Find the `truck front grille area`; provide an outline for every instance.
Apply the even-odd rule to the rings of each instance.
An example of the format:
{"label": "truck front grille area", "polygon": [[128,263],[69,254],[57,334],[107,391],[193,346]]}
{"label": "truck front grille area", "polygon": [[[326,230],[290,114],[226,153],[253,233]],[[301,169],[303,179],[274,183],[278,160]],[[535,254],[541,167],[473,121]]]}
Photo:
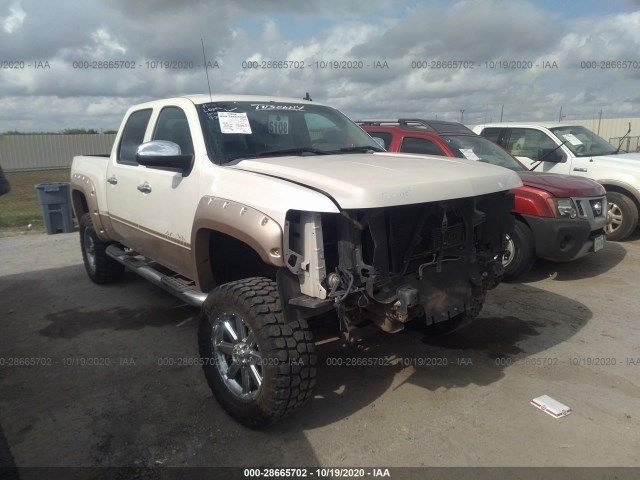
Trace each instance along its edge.
{"label": "truck front grille area", "polygon": [[592,230],[597,228],[601,228],[606,220],[607,208],[606,196],[591,198],[573,198],[574,203],[576,204],[578,216],[588,220],[592,226]]}
{"label": "truck front grille area", "polygon": [[372,284],[379,287],[407,275],[421,276],[424,268],[435,267],[443,261],[458,261],[468,269],[471,263],[482,265],[491,261],[504,250],[504,236],[513,230],[513,218],[510,213],[513,203],[513,196],[505,192],[484,196],[421,204],[375,209],[345,211],[340,215],[323,215],[323,228],[327,272],[347,270],[353,277],[355,285]]}
{"label": "truck front grille area", "polygon": [[464,242],[464,223],[460,222],[450,227],[447,227],[443,232],[442,228],[433,228],[431,231],[431,245],[433,249],[437,250],[444,248],[454,247],[458,245],[462,245]]}

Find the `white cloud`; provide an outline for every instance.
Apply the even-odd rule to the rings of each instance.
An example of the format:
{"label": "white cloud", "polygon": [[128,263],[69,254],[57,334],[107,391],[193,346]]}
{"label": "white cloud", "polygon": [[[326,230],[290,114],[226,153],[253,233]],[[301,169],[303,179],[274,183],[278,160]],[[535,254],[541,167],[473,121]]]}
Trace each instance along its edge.
{"label": "white cloud", "polygon": [[264,25],[263,31],[261,39],[261,44],[268,47],[281,41],[282,41],[282,37],[276,23],[273,19],[269,19]]}
{"label": "white cloud", "polygon": [[9,34],[11,34],[18,30],[22,25],[27,16],[21,5],[19,1],[15,1],[10,5],[9,10],[9,14],[5,17],[0,20],[3,26],[3,29]]}
{"label": "white cloud", "polygon": [[113,38],[111,34],[104,28],[100,28],[91,35],[92,40],[96,43],[97,51],[98,55],[106,55],[125,54],[127,53],[127,49]]}
{"label": "white cloud", "polygon": [[[466,122],[497,120],[504,104],[505,120],[556,118],[561,105],[570,119],[602,108],[606,117],[640,110],[640,96],[637,92],[640,68],[599,70],[581,68],[581,62],[595,60],[636,60],[640,45],[640,11],[606,15],[569,17],[543,8],[531,0],[460,0],[454,3],[434,2],[407,7],[407,1],[396,4],[359,0],[341,8],[345,1],[312,0],[305,2],[267,0],[219,1],[214,9],[207,0],[190,0],[187,9],[168,0],[143,0],[134,3],[122,0],[112,2],[59,0],[56,9],[45,12],[38,0],[19,0],[0,13],[0,59],[24,60],[25,65],[48,59],[51,70],[37,70],[32,67],[0,74],[0,91],[24,107],[23,121],[38,130],[57,130],[62,123],[69,127],[80,119],[87,128],[117,128],[124,107],[147,99],[207,91],[207,82],[202,70],[201,37],[204,41],[208,60],[217,60],[221,68],[208,71],[213,92],[270,94],[301,97],[308,91],[315,100],[334,105],[353,117],[430,116],[457,121],[463,108]],[[116,70],[72,68],[74,60],[134,60],[136,69]],[[305,61],[305,69],[242,69],[243,60]],[[465,60],[474,62],[474,69],[433,68],[411,69],[414,60]],[[507,61],[556,62],[559,69],[488,68],[484,61]],[[192,60],[195,68],[171,70],[147,67],[146,60]],[[316,68],[315,61],[356,60],[370,66],[362,68]],[[15,110],[3,101],[0,105],[0,132],[14,128]],[[56,107],[55,115],[41,115],[40,105],[47,102]],[[373,61],[386,61],[389,69],[372,69]]]}

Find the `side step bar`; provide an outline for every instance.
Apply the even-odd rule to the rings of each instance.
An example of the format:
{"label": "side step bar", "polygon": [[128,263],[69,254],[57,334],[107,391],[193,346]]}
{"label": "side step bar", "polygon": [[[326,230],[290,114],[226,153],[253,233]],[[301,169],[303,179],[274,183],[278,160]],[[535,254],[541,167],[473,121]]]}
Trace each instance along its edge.
{"label": "side step bar", "polygon": [[208,295],[195,289],[193,283],[183,277],[166,275],[153,268],[153,267],[121,249],[117,244],[110,244],[106,250],[106,254],[129,269],[138,274],[152,283],[177,297],[189,305],[200,308]]}

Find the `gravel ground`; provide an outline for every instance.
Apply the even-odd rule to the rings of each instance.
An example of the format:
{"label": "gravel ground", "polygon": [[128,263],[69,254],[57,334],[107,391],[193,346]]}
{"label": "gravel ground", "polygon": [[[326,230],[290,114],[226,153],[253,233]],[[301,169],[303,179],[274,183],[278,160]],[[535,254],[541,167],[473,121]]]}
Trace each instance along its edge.
{"label": "gravel ground", "polygon": [[[374,334],[357,350],[338,341],[320,344],[317,394],[305,407],[267,431],[254,432],[237,424],[224,413],[212,397],[200,368],[188,364],[198,357],[196,341],[197,311],[129,272],[116,285],[92,285],[83,269],[77,233],[0,238],[0,428],[18,467],[70,466],[185,467],[201,466],[270,467],[534,466],[543,467],[640,466],[640,366],[637,273],[640,262],[640,234],[623,243],[608,243],[602,252],[569,264],[540,262],[518,283],[504,284],[490,292],[480,317],[472,326],[446,337],[428,339],[412,328],[395,335]],[[530,401],[544,393],[572,407],[571,415],[557,420],[530,405]],[[383,366],[348,366],[356,359],[379,359]]]}

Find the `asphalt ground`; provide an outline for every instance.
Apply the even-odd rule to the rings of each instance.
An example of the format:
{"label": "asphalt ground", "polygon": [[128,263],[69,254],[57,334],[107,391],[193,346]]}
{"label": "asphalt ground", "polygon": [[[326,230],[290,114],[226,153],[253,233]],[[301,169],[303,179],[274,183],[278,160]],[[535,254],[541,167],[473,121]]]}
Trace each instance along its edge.
{"label": "asphalt ground", "polygon": [[[78,233],[0,238],[0,465],[7,467],[13,462],[22,470],[22,478],[44,478],[29,467],[123,467],[161,469],[168,467],[368,467],[606,467],[640,467],[640,344],[638,277],[640,262],[640,236],[637,231],[629,242],[607,243],[603,251],[567,265],[541,261],[520,282],[502,285],[490,292],[480,317],[466,329],[446,337],[430,338],[411,328],[395,335],[379,334],[369,337],[359,349],[337,341],[320,344],[316,397],[296,413],[264,431],[247,430],[227,416],[213,398],[199,366],[196,336],[198,312],[129,271],[115,284],[100,287],[89,280],[82,264]],[[572,414],[556,419],[531,405],[530,400],[545,394],[571,407]],[[640,469],[624,471],[634,476]]]}

